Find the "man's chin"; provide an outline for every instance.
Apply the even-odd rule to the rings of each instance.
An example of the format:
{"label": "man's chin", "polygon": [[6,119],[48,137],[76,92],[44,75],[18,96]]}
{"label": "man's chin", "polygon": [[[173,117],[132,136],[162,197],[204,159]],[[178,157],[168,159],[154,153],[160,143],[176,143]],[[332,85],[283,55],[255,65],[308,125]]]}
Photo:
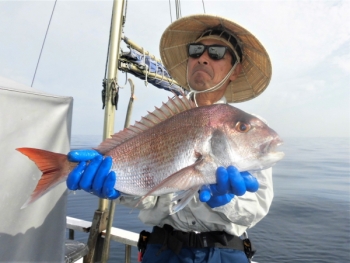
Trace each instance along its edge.
{"label": "man's chin", "polygon": [[191,88],[196,91],[203,91],[208,89],[208,88],[205,82],[197,82],[193,83],[192,84],[190,83]]}
{"label": "man's chin", "polygon": [[192,88],[193,89],[199,91],[207,90],[209,88],[208,83],[209,83],[207,77],[208,76],[203,76],[203,74],[195,74],[197,75],[193,76],[192,81],[189,82]]}

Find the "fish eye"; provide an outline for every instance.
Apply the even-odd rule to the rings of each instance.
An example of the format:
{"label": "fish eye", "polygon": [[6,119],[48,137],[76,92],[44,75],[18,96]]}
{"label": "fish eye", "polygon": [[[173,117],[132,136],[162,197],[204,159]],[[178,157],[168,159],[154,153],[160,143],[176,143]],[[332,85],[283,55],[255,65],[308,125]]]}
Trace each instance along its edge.
{"label": "fish eye", "polygon": [[238,132],[245,133],[249,131],[251,127],[250,124],[249,124],[242,122],[238,121],[240,122],[237,122],[235,128]]}

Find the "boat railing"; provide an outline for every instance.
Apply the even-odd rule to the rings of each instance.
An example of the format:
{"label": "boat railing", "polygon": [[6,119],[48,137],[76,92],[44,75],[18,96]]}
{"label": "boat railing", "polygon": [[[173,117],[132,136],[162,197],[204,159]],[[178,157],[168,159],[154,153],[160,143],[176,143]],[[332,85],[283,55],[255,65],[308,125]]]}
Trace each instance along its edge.
{"label": "boat railing", "polygon": [[[111,240],[124,244],[125,244],[125,263],[131,263],[131,247],[133,246],[137,247],[138,237],[139,239],[139,234],[134,232],[118,228],[112,227],[110,235]],[[75,231],[78,231],[88,233],[90,230],[92,222],[79,219],[67,216],[66,219],[66,227],[69,232],[69,239],[74,240]],[[106,233],[105,229],[100,235],[104,238]]]}

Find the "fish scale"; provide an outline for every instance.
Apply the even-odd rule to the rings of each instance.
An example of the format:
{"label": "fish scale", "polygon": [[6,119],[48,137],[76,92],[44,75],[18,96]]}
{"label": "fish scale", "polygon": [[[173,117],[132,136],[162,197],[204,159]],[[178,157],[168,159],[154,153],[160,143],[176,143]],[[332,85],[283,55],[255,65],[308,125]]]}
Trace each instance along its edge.
{"label": "fish scale", "polygon": [[[112,153],[106,153],[113,157],[113,164],[112,168],[118,175],[118,182],[115,188],[122,192],[134,195],[146,194],[155,186],[170,175],[192,163],[194,149],[193,140],[190,136],[183,136],[183,138],[176,136],[180,131],[175,124],[182,119],[180,115],[172,121],[167,123],[169,125],[163,125],[157,126],[145,133],[124,143]],[[137,159],[138,153],[129,154],[123,149],[130,148],[129,144],[134,145],[142,145],[141,150],[142,156],[148,157],[141,161]],[[146,181],[146,184],[141,184],[141,188],[136,188],[134,183],[130,184],[129,179],[133,182]],[[150,176],[156,180],[151,180],[152,184],[149,181]],[[172,149],[171,153],[166,149]],[[190,129],[189,134],[193,134]],[[153,136],[148,136],[150,132]],[[132,167],[131,170],[127,168]]]}

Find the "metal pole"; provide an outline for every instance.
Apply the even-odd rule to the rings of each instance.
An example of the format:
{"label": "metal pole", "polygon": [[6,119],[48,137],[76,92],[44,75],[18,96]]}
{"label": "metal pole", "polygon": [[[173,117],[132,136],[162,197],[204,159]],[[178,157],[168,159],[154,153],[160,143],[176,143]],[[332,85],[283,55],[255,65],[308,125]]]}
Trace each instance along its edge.
{"label": "metal pole", "polygon": [[[108,75],[105,103],[104,127],[103,134],[103,140],[110,137],[114,134],[114,124],[115,110],[113,105],[111,96],[115,83],[117,83],[117,71],[118,73],[117,63],[119,56],[120,44],[122,27],[124,4],[125,0],[114,0],[113,7],[113,13],[111,29],[110,46],[108,64],[108,70],[107,77]],[[104,199],[99,199],[99,210],[102,211],[108,209],[108,200]]]}
{"label": "metal pole", "polygon": [[146,50],[144,50],[144,48],[140,46],[135,42],[125,36],[122,36],[122,38],[126,44],[130,45],[130,46],[138,51],[143,54],[146,55],[150,56],[150,57],[158,62],[161,62],[161,59],[157,58],[148,51]]}
{"label": "metal pole", "polygon": [[[110,204],[109,208],[108,221],[106,229],[106,233],[103,246],[102,257],[101,263],[106,263],[109,257],[110,240],[111,230],[113,222],[115,211],[115,209],[116,203],[114,199]],[[132,110],[134,99],[134,84],[132,80],[128,79],[129,82],[131,87],[131,93],[128,108],[124,126],[125,129],[129,126]]]}
{"label": "metal pole", "polygon": [[125,263],[131,263],[131,246],[129,245],[125,245]]}
{"label": "metal pole", "polygon": [[[118,71],[117,64],[119,57],[121,34],[123,22],[124,0],[114,0],[113,6],[110,42],[109,47],[108,69],[105,102],[104,127],[103,134],[103,139],[109,138],[114,132],[114,126],[115,110],[112,101],[112,93],[117,81],[117,75]],[[99,199],[99,203],[98,210],[95,211],[94,218],[90,231],[88,242],[89,252],[84,258],[84,263],[90,263],[94,262],[96,254],[99,254],[96,248],[101,240],[102,239],[100,233],[106,229],[106,224],[108,212],[108,205],[109,201],[104,199]]]}
{"label": "metal pole", "polygon": [[[121,59],[120,68],[121,69],[126,71],[131,70],[137,72],[141,74],[144,74],[144,70],[140,69],[130,61]],[[168,78],[163,75],[151,72],[148,72],[148,77],[151,78],[157,78],[161,81],[166,81],[170,84],[175,84],[173,85],[182,86],[173,79],[169,78]]]}
{"label": "metal pole", "polygon": [[127,113],[125,121],[124,128],[127,128],[129,126],[132,112],[134,99],[135,98],[134,93],[134,84],[132,80],[133,79],[128,79],[131,89],[131,93],[129,102],[128,106]]}

